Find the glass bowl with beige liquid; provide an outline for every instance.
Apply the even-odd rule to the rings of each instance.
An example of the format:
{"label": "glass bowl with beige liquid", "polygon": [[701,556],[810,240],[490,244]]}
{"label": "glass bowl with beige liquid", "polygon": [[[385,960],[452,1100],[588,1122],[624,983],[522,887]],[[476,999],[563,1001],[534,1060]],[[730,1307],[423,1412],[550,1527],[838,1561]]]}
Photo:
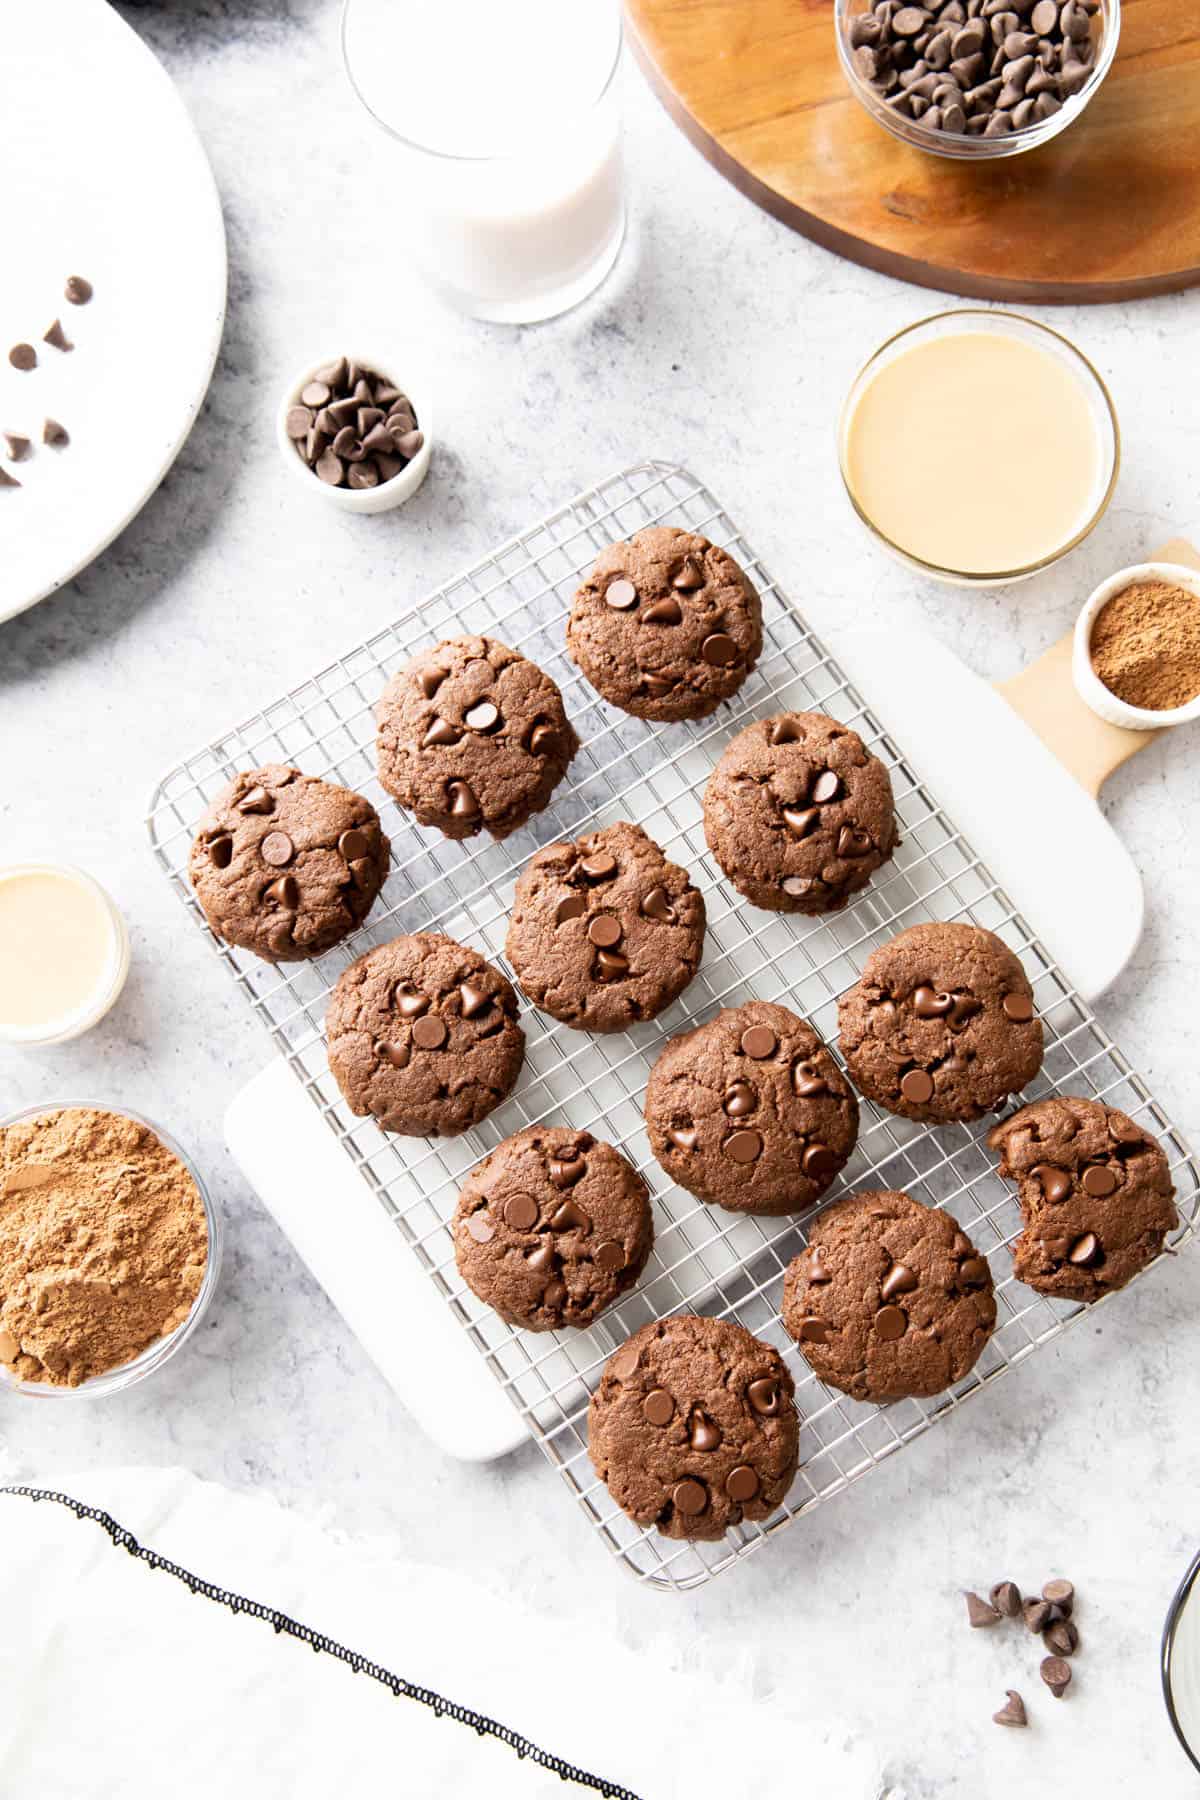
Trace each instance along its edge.
{"label": "glass bowl with beige liquid", "polygon": [[1062,335],[1020,314],[964,307],[925,318],[890,337],[859,370],[843,406],[838,428],[839,468],[856,513],[883,545],[909,567],[947,583],[983,587],[1021,581],[1058,561],[1085,538],[1103,516],[1115,488],[1120,458],[1119,426],[1109,390],[1086,357]]}

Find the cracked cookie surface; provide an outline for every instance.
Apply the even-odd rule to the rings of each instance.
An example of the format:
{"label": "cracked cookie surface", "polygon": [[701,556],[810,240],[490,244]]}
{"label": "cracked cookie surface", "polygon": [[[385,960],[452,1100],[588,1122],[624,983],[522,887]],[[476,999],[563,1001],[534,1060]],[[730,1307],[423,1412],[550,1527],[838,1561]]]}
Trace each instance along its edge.
{"label": "cracked cookie surface", "polygon": [[423,933],[397,938],[363,955],[343,972],[332,992],[326,1015],[328,1063],[351,1110],[358,1116],[372,1115],[384,1130],[411,1136],[457,1135],[481,1121],[507,1096],[516,1082],[524,1057],[524,1034],[518,1021],[518,1000],[510,983],[475,951],[441,935]]}
{"label": "cracked cookie surface", "polygon": [[811,1026],[784,1007],[766,1001],[723,1010],[705,1024],[669,1041],[651,1071],[645,1098],[645,1116],[653,1153],[671,1178],[703,1201],[735,1211],[777,1215],[800,1211],[815,1203],[848,1160],[858,1135],[858,1104],[846,1078]]}
{"label": "cracked cookie surface", "polygon": [[731,740],[709,778],[703,802],[704,831],[710,850],[733,885],[755,905],[770,910],[818,915],[841,909],[891,857],[898,841],[890,776],[882,762],[868,751],[858,734],[821,713],[789,712],[752,723]]}
{"label": "cracked cookie surface", "polygon": [[510,834],[546,806],[580,744],[568,720],[557,685],[537,665],[493,638],[464,635],[421,651],[390,680],[376,707],[378,770],[383,787],[423,825],[437,828],[448,838],[463,839],[485,830],[498,839]]}
{"label": "cracked cookie surface", "polygon": [[839,1001],[840,1048],[851,1076],[863,1093],[887,1110],[914,1120],[936,1123],[972,1121],[1000,1108],[1038,1073],[1043,1058],[1043,1031],[1034,1009],[1032,987],[1017,957],[997,936],[979,927],[961,923],[928,922],[911,927],[870,953],[858,982]]}
{"label": "cracked cookie surface", "polygon": [[1030,1104],[992,1128],[987,1144],[1000,1153],[999,1173],[1016,1183],[1024,1227],[1012,1247],[1014,1274],[1043,1294],[1091,1302],[1124,1285],[1162,1251],[1165,1236],[1178,1224],[1168,1163],[1160,1144],[1124,1112],[1089,1098],[1057,1096]]}
{"label": "cracked cookie surface", "polygon": [[730,555],[699,534],[658,525],[605,548],[575,596],[567,630],[567,649],[594,688],[610,703],[635,716],[656,722],[704,718],[738,689],[756,663],[762,647],[761,603],[755,587]]}
{"label": "cracked cookie surface", "polygon": [[656,1016],[674,1001],[692,979],[700,963],[705,935],[705,904],[685,869],[667,860],[660,848],[637,826],[622,821],[571,842],[549,845],[536,854],[518,880],[505,950],[523,991],[537,1007],[578,1030],[612,1033]]}
{"label": "cracked cookie surface", "polygon": [[878,1402],[936,1395],[962,1378],[975,1364],[995,1326],[996,1306],[988,1264],[949,1213],[927,1206],[901,1191],[869,1190],[836,1203],[813,1222],[807,1246],[786,1270],[781,1313],[783,1323],[820,1380],[859,1400]]}
{"label": "cracked cookie surface", "polygon": [[607,1363],[589,1407],[589,1456],[616,1503],[637,1523],[672,1539],[715,1540],[739,1522],[765,1520],[785,1498],[798,1466],[799,1425],[794,1405],[794,1382],[778,1352],[732,1321],[686,1314],[649,1324],[630,1337]]}
{"label": "cracked cookie surface", "polygon": [[373,805],[353,790],[304,774],[287,764],[270,764],[238,774],[204,814],[189,855],[189,877],[210,926],[219,937],[270,962],[297,962],[323,954],[361,924],[379,893],[388,870],[389,845]]}
{"label": "cracked cookie surface", "polygon": [[612,1146],[569,1128],[535,1126],[506,1139],[473,1170],[461,1190],[452,1228],[457,1266],[471,1290],[507,1322],[534,1331],[586,1326],[638,1280],[651,1250],[653,1230],[649,1191],[641,1176]]}

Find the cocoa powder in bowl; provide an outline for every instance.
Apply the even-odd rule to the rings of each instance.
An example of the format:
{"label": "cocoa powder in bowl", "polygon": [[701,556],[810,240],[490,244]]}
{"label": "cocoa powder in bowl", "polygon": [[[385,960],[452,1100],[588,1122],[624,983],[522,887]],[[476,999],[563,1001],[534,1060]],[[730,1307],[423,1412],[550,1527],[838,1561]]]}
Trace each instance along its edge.
{"label": "cocoa powder in bowl", "polygon": [[189,1170],[149,1127],[120,1113],[69,1107],[18,1120],[0,1129],[0,1360],[17,1380],[75,1387],[132,1360],[186,1321],[203,1283],[210,1250],[205,1204]]}
{"label": "cocoa powder in bowl", "polygon": [[1094,671],[1109,691],[1128,705],[1159,712],[1185,705],[1200,693],[1200,597],[1186,587],[1158,578],[1136,580],[1106,601],[1093,622],[1089,648]]}

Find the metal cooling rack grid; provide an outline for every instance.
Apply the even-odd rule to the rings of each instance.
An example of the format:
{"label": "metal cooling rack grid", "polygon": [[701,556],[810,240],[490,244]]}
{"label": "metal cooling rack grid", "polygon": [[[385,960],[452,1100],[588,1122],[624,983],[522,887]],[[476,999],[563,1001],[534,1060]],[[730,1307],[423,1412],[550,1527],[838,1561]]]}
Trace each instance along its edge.
{"label": "metal cooling rack grid", "polygon": [[[998,1326],[975,1371],[944,1396],[875,1409],[821,1387],[780,1325],[777,1310],[783,1268],[805,1242],[804,1220],[727,1216],[671,1186],[650,1153],[640,1110],[647,1074],[666,1039],[724,1006],[756,996],[792,1005],[835,1045],[837,995],[854,981],[870,948],[918,918],[965,918],[997,932],[1024,960],[1047,1031],[1046,1065],[1026,1099],[1062,1090],[1102,1097],[1139,1118],[1165,1145],[1179,1190],[1177,1245],[1193,1235],[1200,1198],[1200,1173],[1176,1131],[836,664],[780,594],[752,549],[709,492],[684,469],[645,463],[613,477],[500,549],[396,622],[172,771],[155,792],[148,825],[159,865],[333,1130],[405,1236],[612,1552],[641,1578],[671,1589],[699,1585],[857,1479],[1089,1310],[1043,1298],[1013,1280],[1006,1250],[1019,1227],[1019,1209],[984,1145],[985,1125],[933,1131],[864,1106],[856,1154],[822,1204],[865,1186],[902,1187],[951,1211],[988,1257],[997,1286]],[[353,958],[402,931],[439,930],[472,943],[500,964],[514,881],[536,846],[622,817],[637,821],[691,872],[705,894],[709,920],[704,962],[689,989],[665,1015],[627,1034],[590,1039],[526,1009],[527,1063],[515,1093],[478,1129],[455,1140],[393,1139],[348,1111],[327,1068],[321,1024],[329,988]],[[675,1544],[634,1526],[613,1504],[586,1457],[587,1393],[609,1353],[644,1321],[689,1308],[733,1317],[781,1350],[795,1376],[802,1424],[800,1473],[784,1506],[767,1524],[738,1527],[717,1544]],[[513,1331],[478,1303],[458,1278],[447,1224],[464,1174],[507,1134],[551,1117],[614,1142],[646,1176],[654,1195],[657,1244],[641,1283],[588,1332],[540,1336]],[[584,745],[548,810],[507,841],[452,843],[414,826],[381,789],[375,772],[373,706],[386,680],[422,645],[459,631],[491,632],[540,663],[558,683]],[[822,709],[853,725],[890,768],[905,841],[893,862],[845,912],[823,921],[755,912],[725,884],[707,852],[701,824],[702,785],[726,740],[748,720],[786,707]],[[237,769],[281,759],[355,787],[377,804],[392,839],[392,874],[368,925],[317,963],[275,968],[218,942],[208,930],[186,879],[187,850],[201,811]],[[717,717],[692,726],[652,727],[605,708],[564,654],[564,621],[576,584],[605,543],[653,523],[685,524],[727,547],[763,595],[765,646],[758,669]]]}

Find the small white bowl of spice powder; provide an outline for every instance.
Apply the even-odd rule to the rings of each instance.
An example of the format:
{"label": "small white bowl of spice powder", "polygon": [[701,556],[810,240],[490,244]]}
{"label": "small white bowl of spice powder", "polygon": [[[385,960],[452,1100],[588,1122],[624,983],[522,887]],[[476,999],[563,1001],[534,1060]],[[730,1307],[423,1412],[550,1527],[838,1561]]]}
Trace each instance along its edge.
{"label": "small white bowl of spice powder", "polygon": [[113,1393],[140,1381],[167,1362],[191,1336],[210,1304],[218,1276],[221,1242],[219,1218],[198,1174],[164,1131],[135,1114],[86,1101],[32,1107],[0,1122],[0,1383],[25,1394],[45,1398]]}
{"label": "small white bowl of spice powder", "polygon": [[1155,562],[1126,567],[1099,585],[1083,608],[1074,630],[1073,675],[1078,692],[1095,713],[1110,723],[1135,731],[1159,729],[1200,719],[1200,572],[1183,565]]}

